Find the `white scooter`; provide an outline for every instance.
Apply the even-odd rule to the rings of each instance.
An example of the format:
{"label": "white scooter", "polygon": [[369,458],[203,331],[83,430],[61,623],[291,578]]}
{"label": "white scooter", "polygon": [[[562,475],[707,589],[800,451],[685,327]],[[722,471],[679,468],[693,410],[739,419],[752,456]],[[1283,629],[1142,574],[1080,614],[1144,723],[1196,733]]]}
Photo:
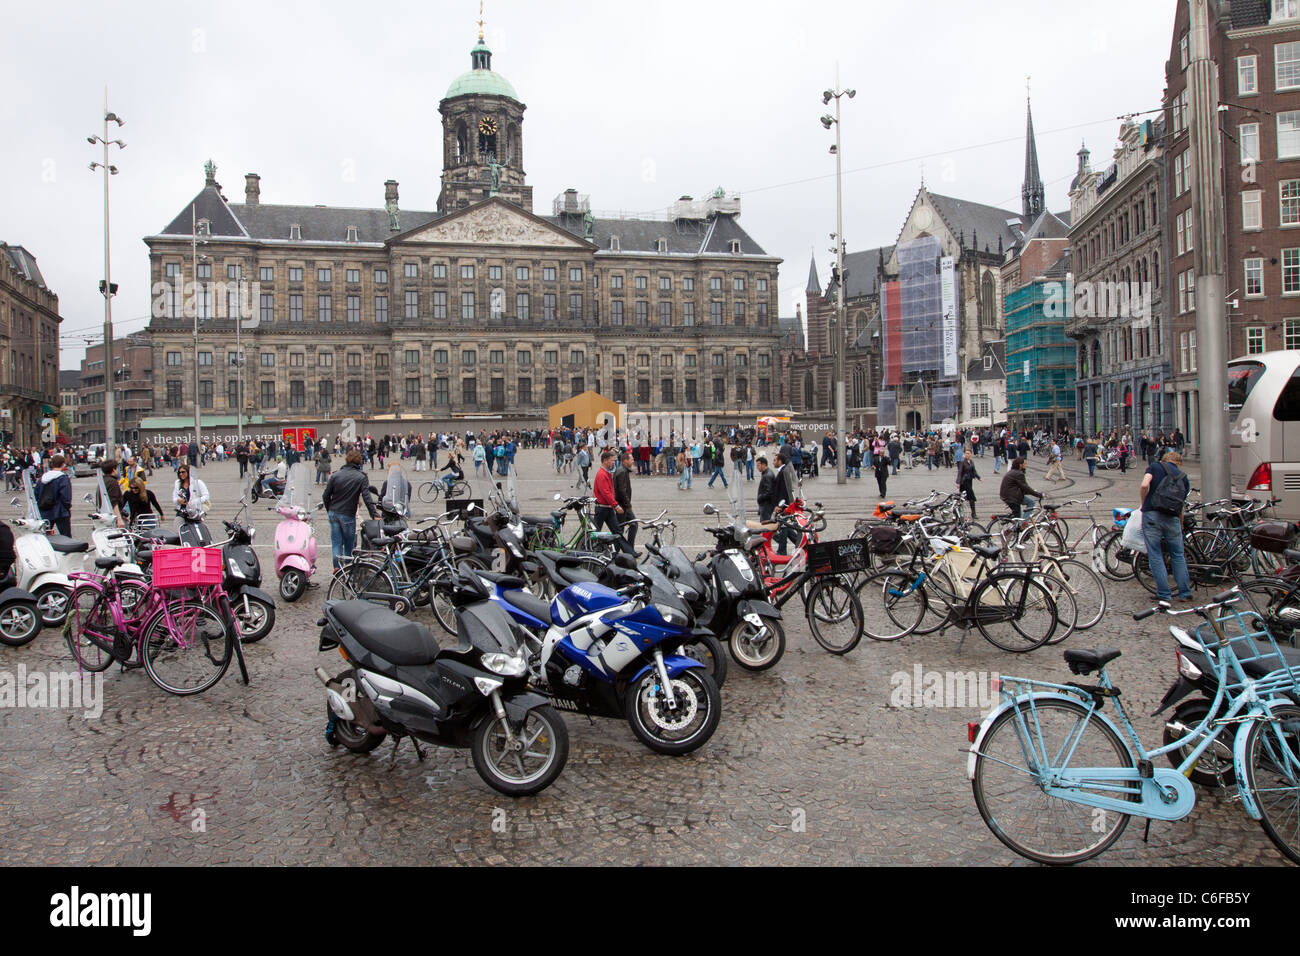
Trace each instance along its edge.
{"label": "white scooter", "polygon": [[[89,515],[92,525],[91,541],[96,558],[118,558],[122,563],[114,568],[112,572],[117,577],[144,578],[144,571],[136,562],[128,536],[116,527],[116,518],[109,509],[93,511]],[[99,478],[100,490],[100,501],[109,502],[101,471]],[[87,492],[82,499],[89,504],[95,506],[95,495]]]}
{"label": "white scooter", "polygon": [[[72,589],[71,572],[84,570],[84,556],[89,549],[89,543],[58,535],[46,534],[51,525],[40,517],[29,474],[24,471],[22,478],[27,503],[25,517],[14,520],[14,526],[24,532],[15,535],[15,564],[16,586],[36,596],[44,627],[58,627],[62,625],[68,612]],[[14,497],[10,503],[22,509],[20,498]]]}

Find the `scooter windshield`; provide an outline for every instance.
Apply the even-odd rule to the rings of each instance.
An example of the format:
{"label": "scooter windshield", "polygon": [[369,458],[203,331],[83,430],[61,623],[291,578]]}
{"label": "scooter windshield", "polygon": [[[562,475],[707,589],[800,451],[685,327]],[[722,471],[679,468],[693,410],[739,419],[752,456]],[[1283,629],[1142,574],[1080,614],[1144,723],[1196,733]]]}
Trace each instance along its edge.
{"label": "scooter windshield", "polygon": [[298,507],[310,513],[314,504],[312,497],[313,493],[314,463],[305,461],[301,461],[288,468],[285,487],[278,502],[279,507]]}
{"label": "scooter windshield", "polygon": [[26,512],[24,516],[27,520],[38,521],[42,520],[31,480],[31,474],[29,470],[22,470],[23,489],[26,502],[25,506]]}
{"label": "scooter windshield", "polygon": [[472,646],[483,653],[502,653],[514,656],[519,646],[509,616],[497,606],[489,602],[479,602],[458,609],[458,619],[461,629],[462,645],[466,637]]}
{"label": "scooter windshield", "polygon": [[410,517],[412,512],[410,508],[411,486],[402,469],[399,465],[395,465],[389,470],[381,504],[385,509],[395,512],[404,517]]}

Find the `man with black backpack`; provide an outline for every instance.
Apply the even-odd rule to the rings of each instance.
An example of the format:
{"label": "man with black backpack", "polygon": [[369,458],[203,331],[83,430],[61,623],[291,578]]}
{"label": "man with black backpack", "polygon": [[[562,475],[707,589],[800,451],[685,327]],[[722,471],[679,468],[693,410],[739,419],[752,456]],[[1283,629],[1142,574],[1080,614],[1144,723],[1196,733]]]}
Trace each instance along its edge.
{"label": "man with black backpack", "polygon": [[1165,553],[1169,556],[1180,600],[1192,600],[1191,585],[1185,557],[1182,524],[1182,511],[1190,489],[1187,475],[1181,471],[1182,459],[1178,452],[1166,452],[1160,462],[1153,462],[1146,471],[1140,488],[1142,533],[1146,545],[1147,559],[1157,590],[1158,600],[1167,602],[1171,600],[1171,590],[1165,566]]}

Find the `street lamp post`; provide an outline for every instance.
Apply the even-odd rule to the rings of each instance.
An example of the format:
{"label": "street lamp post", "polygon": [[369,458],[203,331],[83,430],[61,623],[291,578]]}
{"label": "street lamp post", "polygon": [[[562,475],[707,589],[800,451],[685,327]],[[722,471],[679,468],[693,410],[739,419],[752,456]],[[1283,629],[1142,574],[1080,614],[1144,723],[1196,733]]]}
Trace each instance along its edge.
{"label": "street lamp post", "polygon": [[821,118],[821,124],[829,130],[834,125],[836,141],[830,151],[836,156],[836,205],[837,227],[835,237],[837,296],[834,347],[835,410],[837,439],[836,470],[837,484],[843,485],[847,483],[846,460],[845,329],[845,280],[843,259],[845,244],[842,225],[842,163],[840,98],[846,95],[851,99],[857,94],[853,89],[838,89],[839,81],[837,68],[836,89],[823,91],[823,105],[827,105],[833,97],[836,105],[835,116],[825,115]]}
{"label": "street lamp post", "polygon": [[105,409],[106,458],[110,447],[116,450],[115,407],[113,361],[113,338],[111,316],[111,300],[118,287],[111,282],[109,178],[118,173],[118,169],[109,163],[109,145],[115,145],[121,150],[127,145],[120,139],[109,140],[109,122],[116,123],[118,127],[124,126],[124,121],[114,113],[108,110],[108,98],[106,88],[103,118],[103,136],[91,135],[86,138],[91,145],[103,144],[103,163],[90,162],[90,170],[102,169],[104,174],[103,191],[104,213],[104,278],[99,287],[105,301],[104,336],[104,360],[106,372]]}
{"label": "street lamp post", "polygon": [[193,331],[194,347],[194,399],[195,445],[201,445],[201,413],[199,395],[199,367],[198,363],[199,327],[199,318],[200,306],[205,300],[203,292],[199,285],[197,246],[198,242],[196,208],[192,204],[192,258],[193,286],[195,299],[194,308],[194,327]]}
{"label": "street lamp post", "polygon": [[236,321],[236,351],[238,367],[237,392],[237,442],[242,445],[243,439],[243,398],[244,358],[240,336],[243,319],[243,295],[244,275],[241,267],[238,283],[238,297]]}

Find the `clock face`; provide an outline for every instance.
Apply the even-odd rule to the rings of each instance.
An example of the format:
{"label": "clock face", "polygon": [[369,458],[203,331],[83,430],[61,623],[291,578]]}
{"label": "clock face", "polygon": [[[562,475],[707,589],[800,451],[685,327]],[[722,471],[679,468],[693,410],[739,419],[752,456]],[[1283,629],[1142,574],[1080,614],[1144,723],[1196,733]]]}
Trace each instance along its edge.
{"label": "clock face", "polygon": [[479,131],[485,135],[494,135],[497,131],[497,122],[491,117],[485,117],[480,120]]}

